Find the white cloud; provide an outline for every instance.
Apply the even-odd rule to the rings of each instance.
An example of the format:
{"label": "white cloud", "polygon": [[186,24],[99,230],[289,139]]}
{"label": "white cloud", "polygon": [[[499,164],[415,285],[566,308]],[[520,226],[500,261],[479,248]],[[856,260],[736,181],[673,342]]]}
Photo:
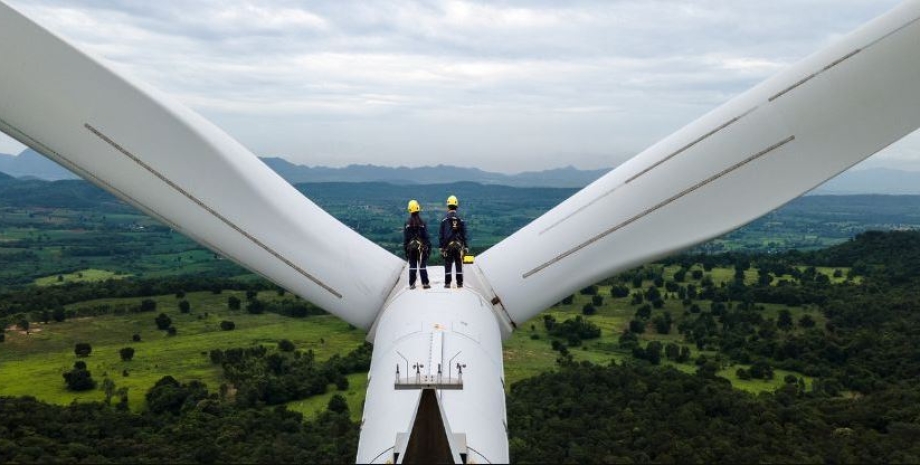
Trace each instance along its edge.
{"label": "white cloud", "polygon": [[[156,3],[131,0],[10,0],[18,9],[125,71],[173,95],[218,124],[260,155],[282,155],[297,163],[336,165],[363,163],[418,165],[446,162],[504,171],[539,169],[571,164],[584,168],[612,166],[730,98],[896,4],[898,0],[783,0],[760,2],[730,0],[490,1],[335,0],[306,2],[291,0],[164,0]],[[0,139],[0,151],[10,144]]]}

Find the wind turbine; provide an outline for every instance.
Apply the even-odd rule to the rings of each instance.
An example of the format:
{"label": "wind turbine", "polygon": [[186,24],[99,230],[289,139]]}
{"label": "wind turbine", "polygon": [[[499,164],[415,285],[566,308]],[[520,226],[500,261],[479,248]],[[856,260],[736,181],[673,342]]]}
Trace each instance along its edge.
{"label": "wind turbine", "polygon": [[517,326],[572,292],[616,273],[726,233],[786,203],[920,127],[920,0],[910,0],[660,141],[482,254],[467,270],[467,286],[462,289],[407,290],[403,261],[349,229],[308,200],[224,132],[168,97],[112,69],[0,2],[0,130],[195,240],[366,331],[374,346],[357,462],[455,461],[473,463],[509,461],[501,343]]}

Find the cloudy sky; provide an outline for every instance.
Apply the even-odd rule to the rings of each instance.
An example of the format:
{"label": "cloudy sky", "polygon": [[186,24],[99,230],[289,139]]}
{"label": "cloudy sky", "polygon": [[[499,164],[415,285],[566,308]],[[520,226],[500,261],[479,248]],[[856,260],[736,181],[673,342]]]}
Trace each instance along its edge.
{"label": "cloudy sky", "polygon": [[[336,166],[358,163],[415,166],[445,163],[507,173],[572,165],[582,169],[612,167],[741,92],[894,6],[898,0],[623,0],[419,1],[167,0],[3,0],[126,73],[166,91],[217,124],[260,156],[280,156],[298,164]],[[920,136],[913,135],[861,165],[920,170]],[[17,153],[22,147],[0,134],[0,152]]]}

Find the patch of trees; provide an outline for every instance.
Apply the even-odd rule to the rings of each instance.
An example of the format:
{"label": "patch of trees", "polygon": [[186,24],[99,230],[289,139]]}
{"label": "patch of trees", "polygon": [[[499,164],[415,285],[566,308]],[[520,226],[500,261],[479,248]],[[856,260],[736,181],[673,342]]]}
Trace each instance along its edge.
{"label": "patch of trees", "polygon": [[[853,390],[864,394],[890,388],[920,371],[920,350],[915,343],[920,323],[920,232],[899,232],[865,233],[842,245],[815,252],[792,252],[774,255],[727,254],[675,257],[667,260],[688,269],[698,269],[699,264],[735,268],[736,278],[720,287],[703,277],[698,288],[682,290],[686,312],[676,328],[688,342],[700,349],[719,351],[735,362],[751,366],[737,373],[742,377],[770,379],[774,368],[802,373],[816,378],[816,389],[832,395],[844,390]],[[850,266],[863,277],[860,285],[849,282],[832,284],[826,274],[802,263],[830,266]],[[630,325],[631,332],[643,331],[650,311],[643,305]],[[765,315],[759,303],[785,304],[774,317]],[[755,283],[745,283],[743,270],[757,268],[758,278]],[[818,325],[813,307],[823,314],[827,324]],[[805,313],[795,319],[790,309],[806,307]],[[694,299],[712,300],[707,312]],[[665,330],[664,320],[653,320],[653,324]],[[620,339],[631,348],[630,338]],[[833,274],[843,277],[843,271],[836,270]]]}
{"label": "patch of trees", "polygon": [[159,330],[167,330],[172,326],[172,321],[170,317],[164,313],[160,313],[155,319],[155,324]]}
{"label": "patch of trees", "polygon": [[[613,364],[603,367],[585,363],[563,365],[558,372],[547,373],[513,384],[508,399],[509,438],[512,463],[631,463],[666,462],[747,463],[752,461],[782,463],[882,463],[920,461],[920,442],[915,439],[920,428],[920,387],[904,385],[864,397],[858,401],[826,398],[803,391],[794,379],[776,392],[755,396],[733,389],[726,380],[685,374],[670,368],[655,368],[632,364]],[[876,412],[891,412],[881,418]]]}
{"label": "patch of trees", "polygon": [[264,346],[223,350],[215,349],[210,352],[211,362],[222,366],[226,380],[232,382],[237,391],[236,402],[241,406],[274,405],[325,393],[329,385],[334,384],[340,391],[348,388],[347,374],[369,371],[372,345],[366,343],[344,356],[335,355],[323,362],[317,362],[312,351],[295,351],[283,341],[278,345],[292,350],[268,350]]}
{"label": "patch of trees", "polygon": [[[299,413],[289,411],[282,407],[255,409],[244,409],[222,401],[200,384],[183,384],[161,380],[155,389],[154,400],[159,411],[136,414],[99,403],[75,403],[68,406],[49,405],[31,398],[0,398],[0,463],[266,463],[353,463],[360,425],[350,420],[346,403],[337,402],[308,422]],[[172,413],[178,404],[178,413]]]}
{"label": "patch of trees", "polygon": [[559,323],[555,318],[550,315],[544,315],[544,325],[548,332],[551,336],[565,340],[569,346],[580,346],[583,340],[600,338],[601,333],[600,327],[579,315]]}
{"label": "patch of trees", "polygon": [[67,389],[73,391],[82,391],[91,390],[96,387],[96,383],[92,378],[91,372],[87,368],[86,363],[82,361],[77,361],[74,365],[73,369],[64,373],[63,376]]}
{"label": "patch of trees", "polygon": [[[53,309],[71,304],[105,298],[127,298],[174,294],[179,290],[186,292],[211,291],[219,289],[243,291],[248,290],[274,290],[278,287],[264,279],[250,280],[241,280],[228,278],[188,275],[159,278],[109,280],[94,282],[67,282],[54,286],[28,286],[17,289],[10,289],[0,293],[0,318],[30,312],[36,309]],[[155,311],[155,301],[154,308],[142,311]],[[309,310],[314,313],[319,310]]]}
{"label": "patch of trees", "polygon": [[74,352],[77,357],[87,357],[91,354],[92,350],[91,344],[87,343],[81,343],[76,343],[74,348]]}
{"label": "patch of trees", "polygon": [[251,314],[273,313],[296,318],[302,318],[313,315],[322,315],[327,313],[323,310],[305,301],[297,299],[284,299],[268,301],[259,299],[253,294],[246,304],[246,311]]}
{"label": "patch of trees", "polygon": [[133,358],[135,353],[135,349],[131,347],[127,347],[119,349],[119,354],[122,361],[131,361]]}

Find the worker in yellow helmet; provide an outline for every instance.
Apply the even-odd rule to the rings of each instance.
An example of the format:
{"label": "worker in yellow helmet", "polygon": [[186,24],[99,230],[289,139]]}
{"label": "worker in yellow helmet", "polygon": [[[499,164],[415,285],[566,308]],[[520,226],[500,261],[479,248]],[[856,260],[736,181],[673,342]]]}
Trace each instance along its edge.
{"label": "worker in yellow helmet", "polygon": [[439,245],[442,256],[445,260],[445,288],[450,288],[452,279],[451,268],[455,264],[457,288],[463,288],[463,276],[462,267],[463,257],[467,248],[468,240],[464,221],[460,218],[457,212],[459,204],[456,196],[450,195],[447,200],[448,213],[442,221],[440,226]]}
{"label": "worker in yellow helmet", "polygon": [[410,215],[405,225],[404,232],[404,249],[409,262],[409,285],[410,289],[415,289],[415,285],[417,274],[420,275],[423,288],[426,289],[430,288],[429,280],[427,270],[427,262],[431,249],[429,237],[424,220],[420,216],[421,208],[419,202],[414,199],[409,201],[407,209]]}

